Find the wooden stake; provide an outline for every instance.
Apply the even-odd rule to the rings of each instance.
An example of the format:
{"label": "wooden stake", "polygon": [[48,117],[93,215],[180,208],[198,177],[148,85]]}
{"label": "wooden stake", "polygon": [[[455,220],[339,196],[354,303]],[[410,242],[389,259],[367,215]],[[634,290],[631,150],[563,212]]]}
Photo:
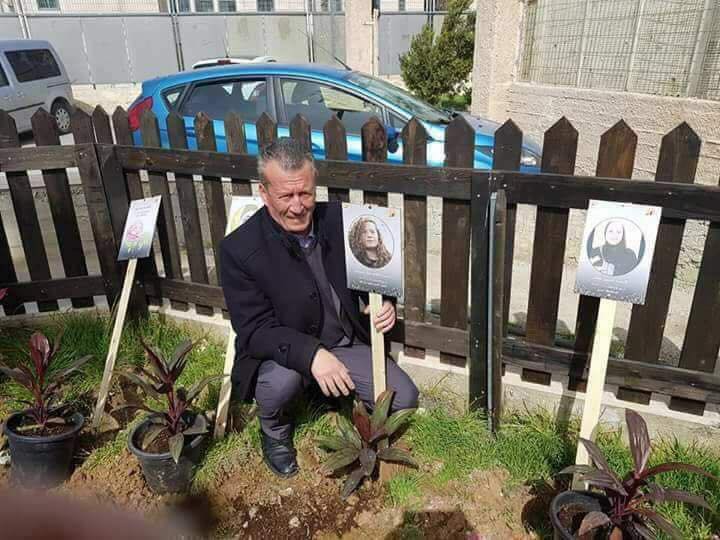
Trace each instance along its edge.
{"label": "wooden stake", "polygon": [[369,297],[370,305],[371,337],[373,376],[374,399],[377,400],[381,393],[385,391],[386,387],[386,363],[384,334],[376,329],[374,324],[374,320],[381,310],[383,302],[380,294],[370,292]]}
{"label": "wooden stake", "polygon": [[215,421],[214,438],[219,439],[225,435],[227,424],[232,385],[230,377],[235,358],[235,342],[236,334],[231,328],[229,332],[228,342],[226,348],[225,358],[223,372],[224,377],[221,386]]}
{"label": "wooden stake", "polygon": [[[592,353],[580,432],[580,437],[590,440],[594,439],[594,432],[599,420],[611,342],[616,310],[617,302],[602,298],[600,302],[597,322],[593,344]],[[589,456],[584,446],[579,442],[576,457],[576,464],[590,464]],[[584,487],[575,475],[573,482],[573,489],[583,489]]]}
{"label": "wooden stake", "polygon": [[119,300],[108,352],[106,359],[105,366],[94,414],[92,427],[97,430],[100,425],[109,391],[122,333],[137,266],[137,259],[129,259],[127,266],[125,276]]}

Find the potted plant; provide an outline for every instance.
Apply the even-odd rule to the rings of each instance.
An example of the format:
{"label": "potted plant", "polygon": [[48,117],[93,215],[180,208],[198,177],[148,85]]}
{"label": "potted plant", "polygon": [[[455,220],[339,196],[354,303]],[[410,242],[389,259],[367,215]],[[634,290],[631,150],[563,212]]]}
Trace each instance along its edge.
{"label": "potted plant", "polygon": [[318,445],[333,452],[323,464],[324,472],[331,474],[345,467],[355,466],[341,489],[342,498],[347,498],[360,484],[364,478],[373,476],[378,461],[397,462],[417,467],[416,463],[406,450],[390,446],[391,436],[406,424],[416,409],[404,409],[388,415],[394,391],[388,390],[379,395],[374,412],[370,416],[361,401],[355,401],[351,422],[341,415],[337,415],[338,431],[337,435],[320,437],[316,439]]}
{"label": "potted plant", "polygon": [[143,346],[149,363],[149,369],[142,368],[140,373],[123,373],[124,377],[140,386],[148,397],[166,401],[164,408],[152,408],[149,404],[134,406],[152,413],[130,432],[128,440],[129,450],[139,459],[146,482],[155,493],[185,492],[192,481],[194,466],[198,464],[202,456],[203,444],[208,431],[208,421],[204,415],[191,409],[192,404],[208,384],[221,376],[206,377],[187,390],[178,386],[177,382],[186,366],[193,345],[189,340],[178,345],[170,359],[166,359],[159,351],[143,342]]}
{"label": "potted plant", "polygon": [[60,484],[68,477],[78,434],[85,423],[83,415],[76,411],[72,411],[71,404],[61,404],[61,384],[72,374],[79,370],[91,357],[85,356],[60,369],[52,369],[59,349],[60,339],[56,339],[53,346],[43,333],[36,332],[30,338],[27,362],[12,368],[0,362],[0,372],[27,390],[32,395],[30,400],[18,400],[29,408],[13,414],[6,420],[4,431],[9,443],[12,477],[22,485],[30,487],[50,487]]}
{"label": "potted plant", "polygon": [[659,531],[672,538],[682,540],[683,536],[680,530],[659,512],[654,505],[666,502],[682,502],[710,509],[703,497],[680,490],[666,489],[651,481],[655,475],[672,471],[684,471],[698,474],[717,480],[714,476],[694,465],[672,462],[648,467],[651,445],[646,423],[642,417],[634,411],[626,409],[626,418],[630,446],[634,467],[623,479],[612,470],[599,447],[591,441],[581,438],[581,442],[587,450],[593,465],[573,465],[562,470],[559,474],[578,474],[580,480],[601,491],[566,491],[556,496],[551,504],[550,516],[555,532],[555,539],[596,538],[608,538],[612,540],[635,539],[655,539]]}

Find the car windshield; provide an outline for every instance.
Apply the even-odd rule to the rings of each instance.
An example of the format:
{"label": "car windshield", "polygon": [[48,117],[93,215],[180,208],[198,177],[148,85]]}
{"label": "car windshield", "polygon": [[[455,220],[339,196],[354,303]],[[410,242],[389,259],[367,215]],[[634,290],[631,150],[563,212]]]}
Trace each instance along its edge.
{"label": "car windshield", "polygon": [[382,98],[390,102],[395,103],[406,110],[412,115],[424,121],[448,124],[452,119],[450,114],[427,103],[415,97],[408,92],[385,81],[357,72],[353,72],[348,75],[347,80],[357,85],[368,89]]}

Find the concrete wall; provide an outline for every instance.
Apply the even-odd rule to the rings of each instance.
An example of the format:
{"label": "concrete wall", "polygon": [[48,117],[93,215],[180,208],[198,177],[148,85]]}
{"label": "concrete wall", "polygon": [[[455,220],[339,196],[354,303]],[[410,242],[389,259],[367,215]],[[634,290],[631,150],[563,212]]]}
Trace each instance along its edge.
{"label": "concrete wall", "polygon": [[[478,6],[472,112],[500,122],[512,118],[526,134],[542,142],[543,133],[561,117],[566,116],[580,133],[576,169],[577,174],[594,175],[601,134],[623,118],[639,136],[633,179],[653,179],[662,137],[684,120],[695,130],[703,141],[696,179],[697,183],[717,185],[720,172],[720,102],[692,99],[662,97],[634,93],[584,89],[524,83],[518,81],[524,10],[524,2],[519,0],[480,0]],[[689,222],[686,227],[665,333],[662,361],[673,364],[677,361],[682,344],[707,228],[705,223]],[[521,206],[518,217],[515,254],[517,261],[513,278],[513,296],[511,300],[511,317],[522,326],[527,308],[527,294],[533,246],[535,213],[534,208]],[[578,297],[573,291],[574,276],[585,212],[571,211],[558,328],[561,333],[574,331]],[[623,342],[629,320],[630,309],[620,309],[615,338]]]}

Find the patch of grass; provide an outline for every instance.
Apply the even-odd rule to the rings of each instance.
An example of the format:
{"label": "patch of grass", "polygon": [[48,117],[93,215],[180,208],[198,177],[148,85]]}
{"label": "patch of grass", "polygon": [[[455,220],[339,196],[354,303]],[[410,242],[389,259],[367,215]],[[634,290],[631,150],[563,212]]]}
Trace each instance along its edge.
{"label": "patch of grass", "polygon": [[223,440],[213,441],[195,475],[192,488],[194,492],[201,492],[211,487],[219,477],[227,474],[234,467],[246,459],[253,450],[249,430],[247,429],[239,433],[230,433]]}
{"label": "patch of grass", "polygon": [[412,500],[420,497],[421,493],[420,487],[421,475],[416,471],[409,471],[411,472],[402,473],[392,478],[387,484],[387,497],[389,502],[394,506],[407,506]]}
{"label": "patch of grass", "polygon": [[99,466],[106,466],[113,463],[122,453],[127,446],[128,437],[130,432],[143,420],[140,416],[128,424],[126,428],[118,432],[114,439],[101,447],[94,450],[88,457],[82,465],[84,469],[91,470]]}

